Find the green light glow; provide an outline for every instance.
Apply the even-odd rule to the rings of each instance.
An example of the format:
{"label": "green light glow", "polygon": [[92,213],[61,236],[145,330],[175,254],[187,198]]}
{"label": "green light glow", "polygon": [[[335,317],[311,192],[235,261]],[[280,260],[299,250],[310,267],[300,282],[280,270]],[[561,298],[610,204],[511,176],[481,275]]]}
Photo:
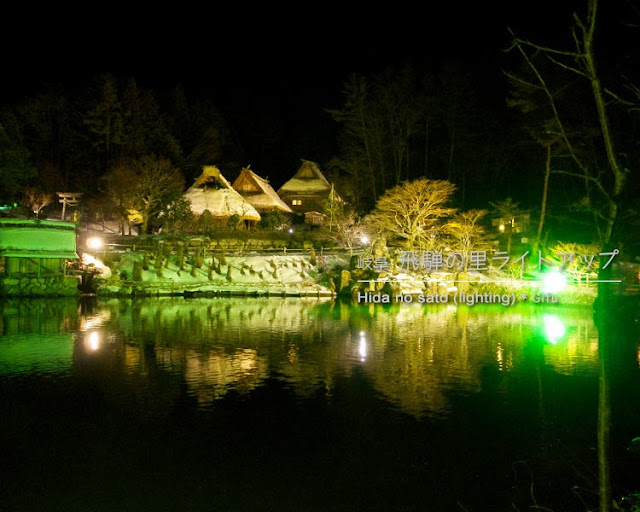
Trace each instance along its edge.
{"label": "green light glow", "polygon": [[555,315],[549,315],[545,314],[543,317],[544,332],[547,339],[551,344],[556,344],[558,340],[564,336],[566,331],[564,323]]}
{"label": "green light glow", "polygon": [[566,288],[567,284],[566,277],[559,270],[553,270],[543,275],[542,280],[542,284],[543,292],[548,293],[556,293],[560,292]]}

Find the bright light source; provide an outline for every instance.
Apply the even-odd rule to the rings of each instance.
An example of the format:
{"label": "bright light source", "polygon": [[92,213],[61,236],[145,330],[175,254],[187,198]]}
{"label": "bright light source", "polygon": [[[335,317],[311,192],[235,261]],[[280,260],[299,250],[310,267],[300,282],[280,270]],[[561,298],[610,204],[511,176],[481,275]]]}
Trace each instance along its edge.
{"label": "bright light source", "polygon": [[543,285],[543,292],[548,293],[556,293],[560,292],[566,288],[567,284],[566,278],[564,274],[557,270],[554,270],[544,274],[542,281]]}
{"label": "bright light source", "polygon": [[500,232],[504,232],[505,230],[505,225],[501,223],[498,228]]}
{"label": "bright light source", "polygon": [[365,235],[363,235],[360,239],[361,243],[363,244],[367,244],[369,242],[369,238]]}
{"label": "bright light source", "polygon": [[104,242],[102,238],[98,237],[92,237],[87,239],[86,244],[87,248],[94,250],[100,249],[104,246]]}
{"label": "bright light source", "polygon": [[293,233],[294,232],[293,228],[289,228],[288,232],[291,233]]}
{"label": "bright light source", "polygon": [[89,333],[88,340],[87,344],[89,349],[93,351],[97,351],[100,347],[100,336],[98,331],[93,331]]}
{"label": "bright light source", "polygon": [[553,315],[543,315],[544,332],[546,337],[549,342],[553,344],[556,344],[558,340],[564,336],[566,331],[565,327],[563,323],[557,316]]}

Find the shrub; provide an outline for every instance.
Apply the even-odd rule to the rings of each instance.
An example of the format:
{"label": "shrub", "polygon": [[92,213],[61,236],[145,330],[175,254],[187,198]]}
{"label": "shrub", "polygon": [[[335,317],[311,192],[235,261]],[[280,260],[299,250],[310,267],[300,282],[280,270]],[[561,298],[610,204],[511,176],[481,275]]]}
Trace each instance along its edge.
{"label": "shrub", "polygon": [[133,266],[133,270],[132,277],[133,281],[137,281],[138,282],[142,281],[142,263],[138,261],[136,261]]}

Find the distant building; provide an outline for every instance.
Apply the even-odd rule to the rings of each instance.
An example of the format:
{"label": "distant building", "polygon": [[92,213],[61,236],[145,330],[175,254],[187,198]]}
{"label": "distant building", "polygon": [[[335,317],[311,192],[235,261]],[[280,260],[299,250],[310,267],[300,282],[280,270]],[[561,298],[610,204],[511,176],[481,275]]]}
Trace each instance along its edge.
{"label": "distant building", "polygon": [[205,210],[209,211],[218,224],[225,226],[231,216],[238,215],[244,222],[245,227],[251,227],[259,221],[261,217],[257,210],[236,191],[231,186],[216,166],[204,166],[202,174],[198,177],[193,185],[182,195],[191,202],[191,211],[200,216]]}
{"label": "distant building", "polygon": [[304,216],[306,224],[315,225],[323,225],[326,219],[326,215],[316,211],[308,211],[310,212],[305,212]]}
{"label": "distant building", "polygon": [[75,223],[65,222],[15,219],[0,219],[0,294],[8,296],[73,295],[77,294],[78,279],[66,275],[67,260],[77,260]]}
{"label": "distant building", "polygon": [[267,180],[260,177],[247,167],[243,169],[232,185],[235,190],[260,213],[265,213],[275,211],[279,211],[287,213],[292,213],[292,209],[282,200],[271,186]]}
{"label": "distant building", "polygon": [[321,172],[316,163],[306,160],[302,160],[302,165],[293,177],[288,181],[278,190],[278,194],[282,199],[293,211],[301,213],[312,212],[322,212],[325,208],[326,202],[331,199],[342,204],[343,201]]}

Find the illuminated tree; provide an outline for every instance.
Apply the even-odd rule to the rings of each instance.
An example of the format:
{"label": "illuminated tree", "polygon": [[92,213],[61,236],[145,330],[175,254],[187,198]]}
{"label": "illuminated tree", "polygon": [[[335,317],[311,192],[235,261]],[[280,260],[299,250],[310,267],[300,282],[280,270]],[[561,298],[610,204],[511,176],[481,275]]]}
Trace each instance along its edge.
{"label": "illuminated tree", "polygon": [[35,187],[26,187],[23,191],[23,195],[21,205],[25,207],[37,217],[38,217],[42,209],[53,201],[53,195],[45,192]]}
{"label": "illuminated tree", "polygon": [[366,217],[365,221],[368,227],[383,236],[402,240],[409,249],[414,249],[417,243],[424,244],[439,220],[453,214],[456,210],[447,206],[456,188],[452,183],[442,180],[419,179],[399,185],[389,190],[379,199],[373,212]]}
{"label": "illuminated tree", "polygon": [[471,252],[487,242],[484,229],[479,223],[482,218],[488,213],[486,210],[469,210],[469,211],[457,213],[451,220],[446,223],[445,231],[452,236],[455,242],[454,249],[464,256],[464,269],[467,269],[470,259]]}
{"label": "illuminated tree", "polygon": [[334,228],[332,232],[332,239],[343,247],[348,248],[351,254],[355,247],[363,243],[363,239],[366,235],[364,226],[359,217],[352,210],[348,209],[349,210],[344,210],[340,218],[336,220]]}

